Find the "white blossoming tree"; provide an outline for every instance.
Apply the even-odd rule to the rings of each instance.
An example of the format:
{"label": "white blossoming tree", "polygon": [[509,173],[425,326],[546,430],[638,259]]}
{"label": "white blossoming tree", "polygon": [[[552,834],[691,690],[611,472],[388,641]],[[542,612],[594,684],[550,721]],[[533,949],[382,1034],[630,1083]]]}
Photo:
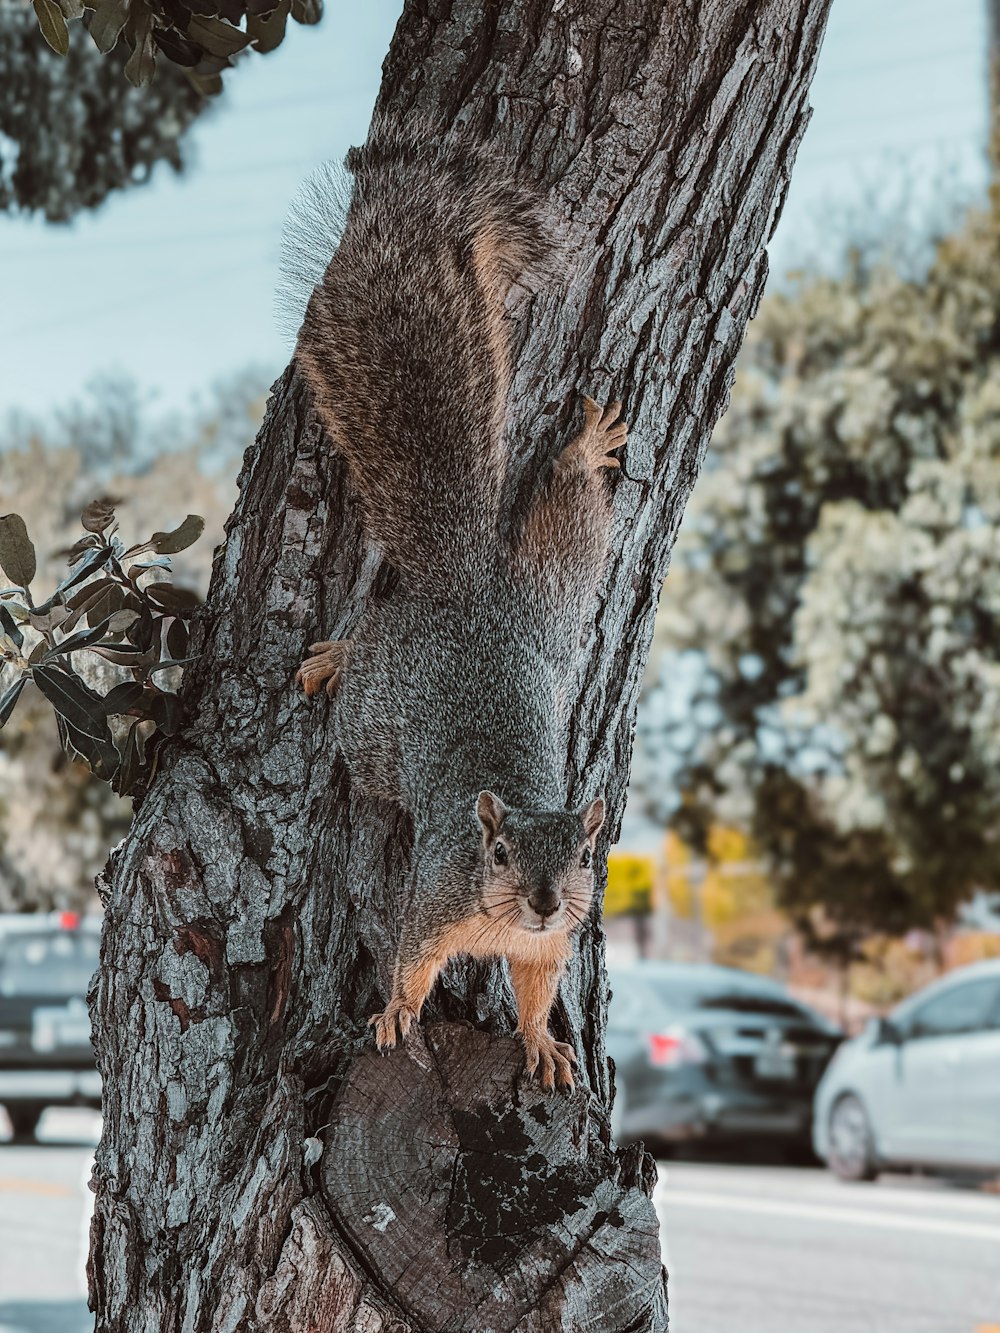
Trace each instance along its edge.
{"label": "white blossoming tree", "polygon": [[685,522],[661,620],[668,672],[681,651],[701,654],[694,706],[652,738],[675,763],[685,800],[675,819],[689,831],[734,815],[753,831],[775,874],[784,903],[807,929],[847,956],[867,930],[898,931],[947,919],[962,900],[1000,876],[1000,327],[1000,220],[995,209],[970,218],[958,233],[938,244],[928,272],[918,279],[857,263],[841,278],[802,278],[794,289],[768,298],[749,334],[730,408],[713,439],[713,458]]}

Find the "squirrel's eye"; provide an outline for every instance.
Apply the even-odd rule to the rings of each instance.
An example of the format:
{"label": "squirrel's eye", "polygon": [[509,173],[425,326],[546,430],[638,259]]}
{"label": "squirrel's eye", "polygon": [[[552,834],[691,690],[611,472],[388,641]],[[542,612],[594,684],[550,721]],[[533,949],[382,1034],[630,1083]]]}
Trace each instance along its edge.
{"label": "squirrel's eye", "polygon": [[591,866],[592,858],[592,854],[590,848],[588,847],[584,849],[581,858],[580,865],[584,868],[588,868]]}
{"label": "squirrel's eye", "polygon": [[497,865],[506,865],[508,861],[507,849],[503,843],[498,841],[495,845],[494,854],[494,860]]}

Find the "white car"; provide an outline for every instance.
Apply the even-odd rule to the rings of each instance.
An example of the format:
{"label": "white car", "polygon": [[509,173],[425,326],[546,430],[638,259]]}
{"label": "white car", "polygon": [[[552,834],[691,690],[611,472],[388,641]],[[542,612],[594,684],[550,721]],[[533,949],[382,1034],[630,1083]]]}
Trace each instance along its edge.
{"label": "white car", "polygon": [[902,1002],[887,1018],[872,1020],[861,1035],[840,1045],[817,1087],[814,1103],[813,1140],[816,1152],[840,1178],[867,1181],[891,1165],[1000,1170],[1000,958],[958,969]]}

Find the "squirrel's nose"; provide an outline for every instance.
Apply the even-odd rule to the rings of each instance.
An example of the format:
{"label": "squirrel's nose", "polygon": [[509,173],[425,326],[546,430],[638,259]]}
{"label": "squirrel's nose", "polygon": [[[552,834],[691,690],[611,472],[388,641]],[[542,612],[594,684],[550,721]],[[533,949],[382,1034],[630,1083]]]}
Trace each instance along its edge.
{"label": "squirrel's nose", "polygon": [[554,914],[560,906],[560,900],[558,894],[550,889],[533,892],[529,897],[529,904],[540,917],[546,918]]}

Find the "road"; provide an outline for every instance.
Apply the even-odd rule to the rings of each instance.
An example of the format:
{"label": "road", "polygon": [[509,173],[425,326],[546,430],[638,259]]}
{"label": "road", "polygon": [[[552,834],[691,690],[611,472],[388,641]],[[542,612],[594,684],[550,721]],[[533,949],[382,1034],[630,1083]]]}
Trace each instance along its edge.
{"label": "road", "polygon": [[[86,1110],[48,1110],[40,1126],[39,1143],[31,1146],[0,1143],[0,1333],[90,1333],[94,1324],[86,1305],[84,1272],[87,1215],[89,1210],[87,1182],[100,1124],[99,1116]],[[6,1119],[0,1111],[0,1137],[5,1137]]]}
{"label": "road", "polygon": [[677,1333],[941,1333],[1000,1333],[1000,1197],[916,1177],[892,1176],[872,1185],[846,1185],[817,1169],[663,1161],[656,1195],[670,1280],[671,1329]]}
{"label": "road", "polygon": [[[1000,1333],[1000,1197],[918,1178],[890,1177],[872,1186],[843,1186],[819,1169],[662,1161],[656,1196],[670,1275],[671,1333]],[[52,1110],[41,1124],[42,1143],[26,1146],[0,1143],[0,1333],[91,1333],[84,1296],[86,1186],[99,1119],[89,1112]]]}

